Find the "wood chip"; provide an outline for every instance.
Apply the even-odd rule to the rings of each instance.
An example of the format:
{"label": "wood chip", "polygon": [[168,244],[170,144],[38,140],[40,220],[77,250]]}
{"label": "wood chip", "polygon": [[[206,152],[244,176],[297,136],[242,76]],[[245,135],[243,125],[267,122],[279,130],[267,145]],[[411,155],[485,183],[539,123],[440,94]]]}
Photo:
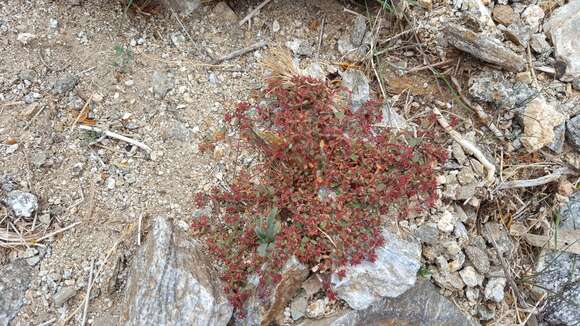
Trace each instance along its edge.
{"label": "wood chip", "polygon": [[454,24],[448,24],[444,29],[448,43],[460,50],[468,53],[483,61],[502,67],[509,71],[518,72],[524,70],[526,62],[525,59],[506,47],[498,40],[487,35],[476,33],[461,26]]}

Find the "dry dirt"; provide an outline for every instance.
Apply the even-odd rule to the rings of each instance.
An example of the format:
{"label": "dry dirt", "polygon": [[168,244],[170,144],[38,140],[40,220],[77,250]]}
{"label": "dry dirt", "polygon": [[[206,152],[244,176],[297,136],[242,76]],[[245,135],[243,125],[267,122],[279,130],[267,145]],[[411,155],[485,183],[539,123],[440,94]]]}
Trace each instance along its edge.
{"label": "dry dirt", "polygon": [[[13,321],[13,325],[59,324],[65,317],[72,316],[70,324],[79,324],[80,313],[72,314],[82,302],[93,259],[95,272],[99,271],[88,312],[88,324],[113,325],[122,300],[126,266],[137,246],[140,220],[142,238],[146,236],[148,217],[162,214],[168,216],[180,227],[187,228],[195,209],[191,196],[198,190],[207,190],[226,173],[223,166],[231,158],[222,151],[201,155],[197,145],[220,129],[224,112],[250,97],[253,90],[261,87],[263,70],[258,62],[270,49],[296,37],[316,43],[318,32],[315,22],[326,16],[325,39],[321,52],[321,59],[337,58],[336,39],[351,24],[352,14],[344,12],[342,4],[334,1],[274,1],[263,10],[251,26],[238,27],[237,21],[247,13],[249,3],[234,6],[237,18],[214,9],[215,1],[179,21],[169,12],[150,17],[126,11],[121,1],[87,0],[72,6],[73,1],[51,0],[28,1],[8,0],[0,3],[0,145],[0,174],[12,178],[17,188],[37,195],[40,203],[34,231],[47,233],[80,221],[76,226],[45,241],[38,251],[45,256],[36,266],[32,283],[26,295],[28,302]],[[89,118],[81,117],[81,122],[90,123],[92,118],[100,126],[144,143],[153,149],[152,159],[147,159],[141,149],[132,149],[127,143],[108,138],[92,145],[96,135],[77,129],[75,123],[84,102],[91,99]],[[218,67],[205,66],[211,59],[253,43],[259,39],[268,39],[269,47],[227,62]],[[175,84],[163,99],[154,96],[154,71],[172,80]],[[55,94],[52,89],[55,82],[65,77],[67,73],[78,77],[78,83],[70,94]],[[65,286],[76,289],[74,297],[58,308],[53,302],[54,292]],[[0,264],[25,254],[26,248],[0,250]],[[22,103],[22,98],[31,91],[41,95],[33,104]],[[23,33],[34,33],[34,38],[25,45],[16,38]],[[23,73],[34,75],[30,83],[20,78]],[[276,33],[271,30],[275,19],[282,29]],[[16,151],[8,154],[11,143],[18,143]],[[46,224],[46,214],[50,214],[50,224]]]}

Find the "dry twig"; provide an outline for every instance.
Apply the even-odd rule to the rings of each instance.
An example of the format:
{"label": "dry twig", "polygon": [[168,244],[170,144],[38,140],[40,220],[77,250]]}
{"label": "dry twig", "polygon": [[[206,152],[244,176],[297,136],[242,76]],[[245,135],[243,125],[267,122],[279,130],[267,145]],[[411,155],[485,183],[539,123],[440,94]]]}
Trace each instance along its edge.
{"label": "dry twig", "polygon": [[317,48],[316,57],[315,55],[316,60],[318,60],[320,53],[321,48],[323,40],[326,17],[325,15],[324,15],[321,22],[320,31]]}
{"label": "dry twig", "polygon": [[535,179],[521,180],[510,181],[499,184],[495,190],[501,190],[518,188],[522,188],[533,187],[538,186],[557,181],[561,177],[567,175],[577,175],[577,172],[567,167],[563,167],[558,169],[552,173]]}
{"label": "dry twig", "polygon": [[265,0],[261,3],[253,10],[241,20],[238,24],[240,26],[241,26],[252,18],[259,13],[260,10],[272,0]]}
{"label": "dry twig", "polygon": [[4,247],[25,246],[33,245],[39,246],[41,241],[68,230],[81,223],[77,222],[65,227],[57,230],[47,234],[43,235],[36,233],[21,235],[17,233],[3,230],[0,230],[0,247]]}
{"label": "dry twig", "polygon": [[493,183],[495,180],[495,173],[496,169],[495,165],[491,163],[479,149],[473,144],[464,138],[456,131],[452,128],[437,108],[432,108],[438,122],[453,139],[462,146],[462,147],[467,153],[471,154],[480,161],[487,171],[486,180],[485,180],[488,185]]}
{"label": "dry twig", "polygon": [[228,60],[230,60],[238,57],[250,52],[255,51],[262,48],[267,46],[267,42],[265,41],[260,41],[258,42],[253,44],[249,46],[232,52],[226,55],[216,59],[212,61],[211,65],[216,65]]}
{"label": "dry twig", "polygon": [[84,326],[86,323],[89,301],[90,301],[90,296],[93,284],[93,275],[94,271],[95,259],[91,260],[91,264],[89,278],[87,285],[86,296],[85,296],[83,312],[81,326]]}
{"label": "dry twig", "polygon": [[94,126],[83,125],[79,125],[78,128],[82,130],[92,131],[98,133],[104,134],[108,137],[124,141],[128,143],[138,147],[144,150],[148,154],[152,153],[152,149],[148,146],[141,142],[119,134]]}
{"label": "dry twig", "polygon": [[489,229],[489,224],[485,224],[486,232],[491,240],[492,245],[496,251],[499,260],[505,276],[511,289],[513,290],[520,306],[525,308],[529,308],[530,306],[524,299],[512,276],[511,270],[510,270],[508,265],[503,255],[504,253],[498,246],[495,239],[493,237],[493,233]]}

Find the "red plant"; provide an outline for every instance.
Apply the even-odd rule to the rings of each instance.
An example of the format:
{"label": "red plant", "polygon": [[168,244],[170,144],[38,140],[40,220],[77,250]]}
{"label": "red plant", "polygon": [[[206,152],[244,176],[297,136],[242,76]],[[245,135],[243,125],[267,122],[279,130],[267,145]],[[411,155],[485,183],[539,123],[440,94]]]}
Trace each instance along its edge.
{"label": "red plant", "polygon": [[246,103],[239,105],[235,113],[226,115],[226,122],[237,128],[246,144],[261,155],[260,165],[253,171],[241,171],[234,179],[228,192],[217,188],[210,194],[197,196],[196,201],[200,206],[212,200],[217,218],[200,217],[194,220],[192,227],[204,235],[209,251],[223,263],[222,279],[226,282],[225,290],[235,308],[241,308],[249,295],[248,278],[254,274],[260,275],[260,286],[265,287],[278,281],[284,264],[292,256],[296,256],[300,262],[323,273],[337,272],[343,276],[345,265],[376,260],[375,250],[385,242],[381,235],[382,218],[395,214],[403,218],[412,210],[419,211],[432,206],[436,199],[434,167],[446,161],[446,151],[433,143],[432,133],[420,132],[414,136],[390,132],[386,129],[374,127],[381,117],[380,103],[371,100],[355,112],[351,111],[342,89],[333,89],[326,82],[307,77],[295,76],[291,80],[271,79],[263,94],[269,101],[267,105],[254,107]]}

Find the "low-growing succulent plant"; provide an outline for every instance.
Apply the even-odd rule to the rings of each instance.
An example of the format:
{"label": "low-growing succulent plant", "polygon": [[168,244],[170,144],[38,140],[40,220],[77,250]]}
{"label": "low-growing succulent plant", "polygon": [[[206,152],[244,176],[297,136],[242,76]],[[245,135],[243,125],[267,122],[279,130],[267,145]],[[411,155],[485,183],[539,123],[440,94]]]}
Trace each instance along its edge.
{"label": "low-growing succulent plant", "polygon": [[[214,209],[213,215],[195,219],[193,227],[206,241],[208,249],[221,263],[225,290],[233,305],[240,310],[251,291],[248,281],[252,275],[259,274],[261,288],[267,288],[280,280],[283,266],[292,255],[313,270],[327,276],[334,272],[343,276],[346,265],[376,260],[375,250],[389,240],[382,237],[381,230],[386,218],[405,218],[409,212],[425,210],[436,202],[436,166],[446,160],[446,151],[436,143],[434,131],[435,120],[425,119],[424,124],[432,130],[396,133],[384,128],[375,127],[381,118],[381,102],[370,101],[354,112],[350,109],[349,100],[344,98],[344,89],[333,87],[329,82],[297,75],[287,75],[271,79],[260,95],[267,100],[261,105],[240,104],[234,113],[226,115],[226,123],[236,130],[247,150],[259,154],[261,160],[254,168],[238,170],[228,190],[216,187],[212,193],[197,193],[196,200],[200,207],[212,202]],[[327,294],[333,299],[333,294],[328,287]]]}

